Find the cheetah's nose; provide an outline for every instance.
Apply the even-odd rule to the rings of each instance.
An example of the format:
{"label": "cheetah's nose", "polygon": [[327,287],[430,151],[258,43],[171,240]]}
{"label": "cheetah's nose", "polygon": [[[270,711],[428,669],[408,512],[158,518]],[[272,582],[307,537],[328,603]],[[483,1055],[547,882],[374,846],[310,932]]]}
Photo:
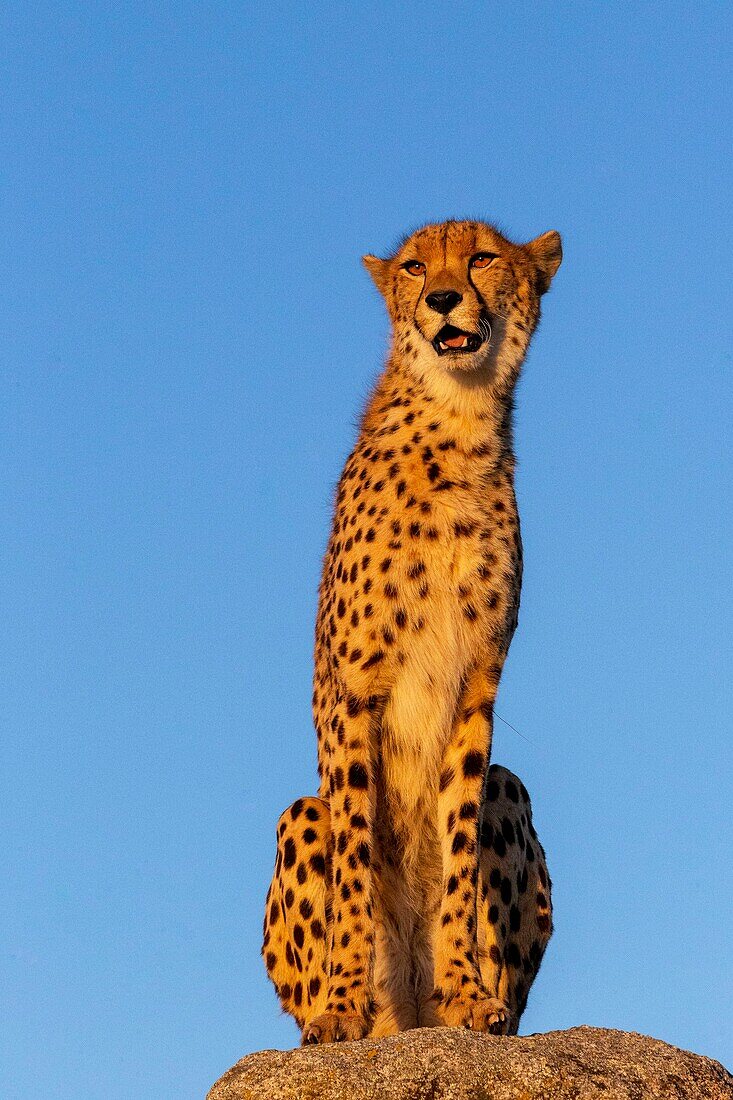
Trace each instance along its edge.
{"label": "cheetah's nose", "polygon": [[433,310],[443,315],[447,314],[457,305],[462,301],[462,295],[454,290],[446,290],[444,291],[435,291],[426,296],[426,304]]}

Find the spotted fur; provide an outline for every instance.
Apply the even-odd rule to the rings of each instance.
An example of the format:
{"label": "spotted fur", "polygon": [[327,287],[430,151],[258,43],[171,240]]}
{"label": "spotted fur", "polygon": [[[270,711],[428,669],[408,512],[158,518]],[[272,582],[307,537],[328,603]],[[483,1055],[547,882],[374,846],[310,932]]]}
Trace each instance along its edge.
{"label": "spotted fur", "polygon": [[[477,917],[479,967],[484,987],[492,992],[508,1011],[495,1029],[515,1033],[552,930],[551,884],[542,847],[534,828],[528,793],[519,779],[502,766],[490,765],[480,835],[479,886]],[[329,967],[329,949],[334,934],[349,938],[351,933],[333,928],[333,897],[332,844],[328,801],[317,798],[301,798],[285,811],[278,822],[275,872],[266,899],[263,956],[284,1010],[295,1018],[301,1028],[326,1010]],[[403,981],[408,993],[407,1001],[396,1011],[393,975],[379,958],[390,937],[404,935],[411,925],[396,911],[391,924],[377,921],[377,979],[372,1034],[383,1035],[412,1026],[437,1022],[429,1002],[419,1014],[411,993],[413,954],[407,937],[398,958],[404,970]],[[382,874],[383,892],[400,898],[397,860],[388,855]],[[346,974],[336,966],[335,977],[342,978],[345,997],[361,974]],[[355,897],[360,896],[360,879],[355,877],[350,887]],[[442,917],[450,925],[451,914]]]}
{"label": "spotted fur", "polygon": [[[550,932],[549,880],[531,824],[528,798],[513,802],[510,787],[523,791],[515,778],[489,768],[494,700],[518,614],[523,554],[513,485],[512,406],[514,387],[540,312],[540,301],[561,261],[560,236],[551,232],[525,245],[515,245],[483,222],[449,222],[419,229],[389,258],[364,257],[392,320],[392,349],[362,422],[359,438],[341,476],[323,574],[317,618],[313,704],[321,782],[319,799],[301,800],[281,818],[278,863],[267,909],[265,958],[284,1005],[302,1025],[304,1041],[325,1042],[439,1023],[501,1032],[514,1029]],[[492,784],[503,787],[501,819],[495,816]]]}

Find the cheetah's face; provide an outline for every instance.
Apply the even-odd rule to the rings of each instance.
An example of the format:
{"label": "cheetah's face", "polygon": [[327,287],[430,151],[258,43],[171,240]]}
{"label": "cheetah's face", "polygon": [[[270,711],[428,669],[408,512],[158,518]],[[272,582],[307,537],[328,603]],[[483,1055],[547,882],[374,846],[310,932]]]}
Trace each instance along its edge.
{"label": "cheetah's face", "polygon": [[409,359],[438,363],[448,372],[475,371],[500,353],[502,344],[508,341],[521,359],[539,316],[539,297],[547,290],[562,258],[560,238],[556,232],[547,233],[526,245],[514,245],[487,223],[451,221],[425,227],[412,234],[388,260],[366,255],[364,261],[386,302],[393,325],[396,349]]}

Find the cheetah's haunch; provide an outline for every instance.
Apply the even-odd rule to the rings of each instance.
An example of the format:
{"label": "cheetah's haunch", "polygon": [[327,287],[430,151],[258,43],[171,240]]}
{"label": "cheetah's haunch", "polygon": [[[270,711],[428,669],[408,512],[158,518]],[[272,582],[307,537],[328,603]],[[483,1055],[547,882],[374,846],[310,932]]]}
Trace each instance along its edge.
{"label": "cheetah's haunch", "polygon": [[550,232],[525,245],[513,245],[488,224],[452,221],[419,229],[387,260],[366,256],[364,261],[385,299],[392,323],[392,347],[339,484],[333,527],[324,563],[317,622],[313,708],[318,738],[320,798],[299,800],[280,819],[277,862],[265,924],[265,959],[284,1006],[302,1026],[304,1041],[323,1042],[440,1023],[496,1031],[514,1031],[551,930],[549,881],[525,790],[512,774],[489,765],[494,705],[502,668],[517,621],[523,559],[513,484],[512,393],[539,315],[540,300],[561,262],[560,237]]}

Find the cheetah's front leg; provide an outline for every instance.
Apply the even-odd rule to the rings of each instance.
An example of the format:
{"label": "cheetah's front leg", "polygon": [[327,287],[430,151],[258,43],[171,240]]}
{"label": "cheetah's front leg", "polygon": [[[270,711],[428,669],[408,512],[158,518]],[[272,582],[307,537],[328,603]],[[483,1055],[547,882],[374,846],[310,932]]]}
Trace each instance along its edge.
{"label": "cheetah's front leg", "polygon": [[493,705],[498,681],[477,670],[471,674],[459,705],[459,711],[443,761],[438,802],[439,828],[443,865],[443,893],[435,942],[435,986],[433,997],[439,1017],[445,1025],[504,1034],[508,1028],[509,1012],[493,991],[486,991],[480,975],[477,933],[477,901],[479,852],[478,831],[485,774],[488,765],[493,725]]}
{"label": "cheetah's front leg", "polygon": [[303,1043],[320,1043],[364,1038],[370,1028],[373,1010],[374,934],[372,919],[372,831],[374,796],[370,740],[372,712],[369,704],[363,704],[351,696],[335,704],[331,721],[334,745],[328,761],[332,839],[332,909],[330,959],[327,1000],[324,1012],[307,1023],[303,1030]]}

